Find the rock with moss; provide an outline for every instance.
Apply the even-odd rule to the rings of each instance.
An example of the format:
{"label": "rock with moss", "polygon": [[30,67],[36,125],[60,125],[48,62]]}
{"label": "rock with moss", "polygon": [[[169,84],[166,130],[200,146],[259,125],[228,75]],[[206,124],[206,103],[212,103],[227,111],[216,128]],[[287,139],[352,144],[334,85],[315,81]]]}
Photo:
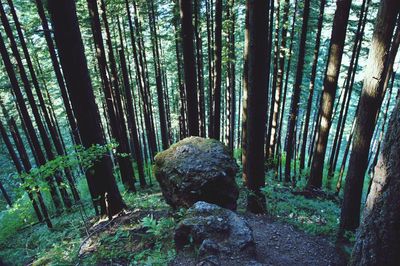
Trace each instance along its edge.
{"label": "rock with moss", "polygon": [[178,251],[183,250],[188,246],[195,249],[197,256],[196,260],[201,263],[208,262],[214,265],[220,265],[223,261],[238,258],[242,261],[254,260],[256,253],[255,243],[253,237],[252,231],[246,221],[234,212],[230,210],[222,208],[216,205],[200,201],[196,203],[188,211],[187,215],[177,226],[174,237],[176,247]]}
{"label": "rock with moss", "polygon": [[202,137],[190,137],[184,139],[173,145],[168,149],[155,155],[155,164],[154,169],[155,175],[159,183],[166,202],[174,208],[184,207],[188,208],[198,201],[203,201],[216,204],[222,207],[234,210],[237,208],[238,189],[235,178],[238,168],[236,161],[233,159],[227,147],[217,140],[201,138]]}

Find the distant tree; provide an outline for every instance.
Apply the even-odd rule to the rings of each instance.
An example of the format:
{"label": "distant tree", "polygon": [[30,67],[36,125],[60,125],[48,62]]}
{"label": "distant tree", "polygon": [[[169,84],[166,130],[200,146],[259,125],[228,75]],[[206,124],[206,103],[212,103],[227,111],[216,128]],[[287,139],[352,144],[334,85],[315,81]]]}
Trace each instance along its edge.
{"label": "distant tree", "polygon": [[341,212],[340,227],[341,232],[344,230],[354,230],[359,226],[361,201],[364,177],[368,164],[368,159],[370,144],[375,127],[378,113],[383,99],[384,93],[385,78],[387,74],[388,68],[389,51],[396,21],[400,8],[400,2],[393,0],[381,0],[379,9],[376,21],[364,79],[359,105],[359,109],[356,116],[356,122],[354,132],[354,136],[345,186],[344,195]]}
{"label": "distant tree", "polygon": [[[82,143],[85,148],[89,148],[93,145],[104,145],[104,140],[100,124],[100,116],[95,101],[91,82],[84,52],[84,48],[77,18],[75,2],[67,0],[48,0],[48,7],[51,17],[54,30],[54,35],[58,50],[60,59],[71,102],[77,121],[78,128],[81,135]],[[86,175],[91,191],[92,197],[99,203],[101,210],[101,214],[106,214],[110,217],[120,212],[125,206],[117,186],[113,173],[111,160],[108,156],[104,155],[101,159],[95,162],[93,166],[86,170]]]}
{"label": "distant tree", "polygon": [[298,59],[296,71],[296,76],[291,103],[288,125],[287,134],[286,156],[285,171],[285,182],[289,182],[291,179],[291,160],[293,157],[293,149],[295,145],[295,141],[296,137],[295,129],[297,122],[298,111],[298,107],[300,99],[301,87],[303,75],[305,56],[306,45],[307,29],[307,25],[309,17],[310,7],[310,0],[305,0],[304,5],[303,18],[301,35],[300,40],[300,45]]}
{"label": "distant tree", "polygon": [[213,128],[213,138],[220,140],[221,124],[221,92],[222,70],[222,0],[215,0],[215,12],[214,49],[215,54],[214,55],[214,72],[213,97],[213,123],[214,121]]}
{"label": "distant tree", "polygon": [[313,57],[311,75],[310,80],[308,97],[307,102],[306,113],[304,121],[303,135],[301,147],[300,152],[300,169],[304,169],[306,152],[307,141],[309,138],[308,133],[311,114],[312,109],[311,108],[313,100],[314,94],[315,83],[316,77],[319,54],[321,39],[322,29],[326,0],[320,0],[320,4],[317,29],[316,40],[313,53]]}

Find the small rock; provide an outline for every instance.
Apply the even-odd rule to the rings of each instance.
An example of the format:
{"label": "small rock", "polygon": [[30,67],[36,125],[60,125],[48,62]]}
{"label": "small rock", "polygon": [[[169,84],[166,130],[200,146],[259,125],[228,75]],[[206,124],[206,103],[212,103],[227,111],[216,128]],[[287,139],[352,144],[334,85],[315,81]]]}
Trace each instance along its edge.
{"label": "small rock", "polygon": [[[230,256],[243,258],[254,259],[256,253],[255,248],[255,243],[253,238],[252,231],[245,220],[232,211],[225,209],[213,204],[199,201],[192,206],[188,211],[187,217],[176,227],[174,238],[177,250],[182,250],[185,246],[190,245],[198,250],[198,256],[200,261],[209,261],[210,255],[213,259],[215,263],[215,258],[222,259],[232,257]],[[200,264],[203,265],[211,265],[209,264]]]}

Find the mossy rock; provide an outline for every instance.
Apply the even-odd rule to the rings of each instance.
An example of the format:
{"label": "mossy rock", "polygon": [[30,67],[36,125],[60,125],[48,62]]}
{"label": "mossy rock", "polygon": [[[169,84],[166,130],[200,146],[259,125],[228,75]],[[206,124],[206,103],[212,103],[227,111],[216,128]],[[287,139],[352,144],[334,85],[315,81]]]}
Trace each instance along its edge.
{"label": "mossy rock", "polygon": [[163,195],[166,200],[173,208],[184,207],[188,208],[198,201],[203,201],[215,204],[225,208],[235,210],[237,205],[238,189],[235,179],[238,168],[236,162],[231,155],[227,147],[222,143],[216,140],[197,137],[189,137],[178,142],[165,151],[158,153],[155,157],[154,173],[160,185]]}

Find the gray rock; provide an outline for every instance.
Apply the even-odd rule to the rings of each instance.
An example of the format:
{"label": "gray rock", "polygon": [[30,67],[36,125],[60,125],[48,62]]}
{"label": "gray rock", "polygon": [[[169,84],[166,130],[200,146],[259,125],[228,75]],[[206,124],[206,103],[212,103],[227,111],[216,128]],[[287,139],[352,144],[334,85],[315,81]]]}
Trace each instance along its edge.
{"label": "gray rock", "polygon": [[248,261],[254,259],[256,254],[255,243],[253,238],[252,231],[245,220],[232,211],[227,209],[222,208],[216,205],[199,201],[192,206],[188,211],[186,218],[180,222],[175,231],[174,239],[177,250],[183,250],[186,246],[190,246],[198,250],[198,260],[205,265],[212,263],[220,264],[220,262],[239,258],[243,261]]}
{"label": "gray rock", "polygon": [[238,168],[236,162],[232,157],[227,147],[217,140],[201,138],[202,137],[190,137],[184,139],[173,145],[168,149],[155,155],[155,164],[154,169],[155,175],[159,183],[166,202],[174,208],[180,207],[184,207],[188,208],[198,201],[203,201],[216,204],[222,207],[235,210],[237,206],[236,202],[238,197],[238,189],[235,178]]}

